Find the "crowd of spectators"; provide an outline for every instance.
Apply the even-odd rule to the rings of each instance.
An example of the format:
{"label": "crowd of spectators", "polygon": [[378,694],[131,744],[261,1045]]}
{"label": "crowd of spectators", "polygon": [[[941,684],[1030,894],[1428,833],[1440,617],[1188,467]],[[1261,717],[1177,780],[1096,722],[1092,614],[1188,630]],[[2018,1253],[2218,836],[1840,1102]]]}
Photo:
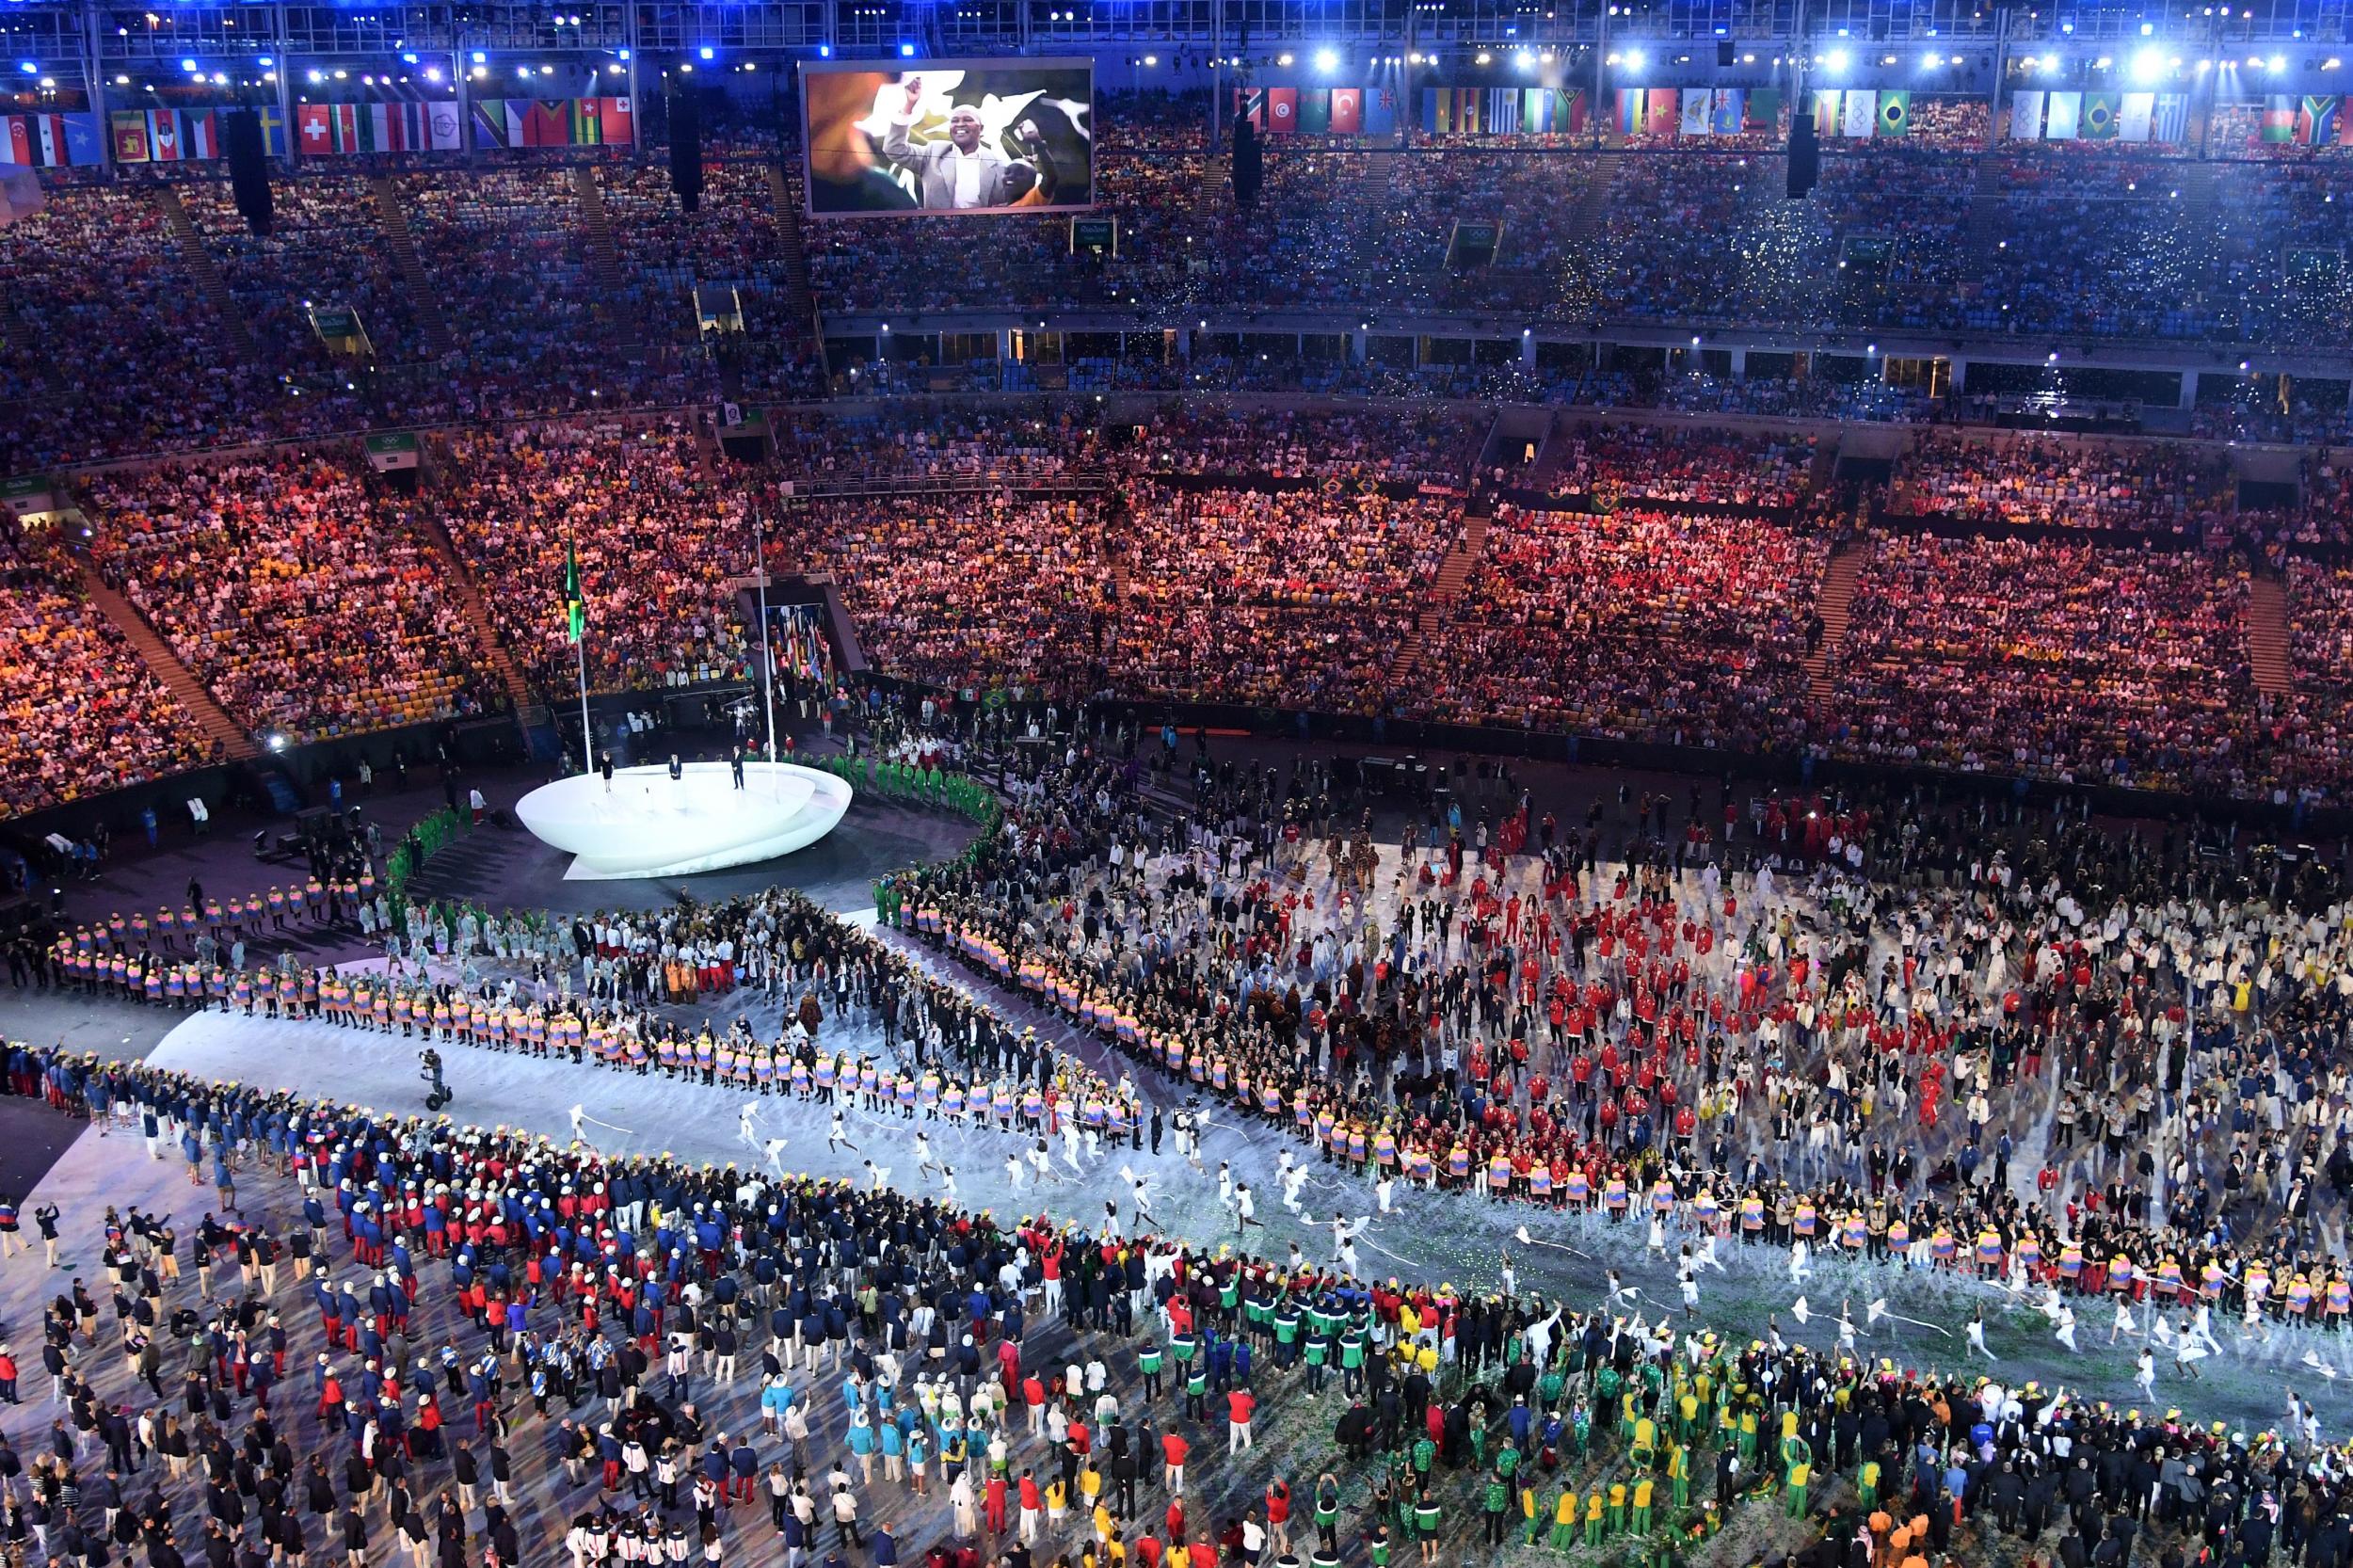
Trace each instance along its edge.
{"label": "crowd of spectators", "polygon": [[1081,692],[1091,689],[1100,633],[1099,609],[1107,577],[1100,553],[1101,512],[1098,499],[1018,499],[999,491],[937,492],[818,501],[792,519],[805,563],[836,573],[867,658],[881,671],[955,690]]}
{"label": "crowd of spectators", "polygon": [[1831,696],[1816,718],[1823,747],[1835,756],[2147,788],[2226,787],[2260,776],[2255,702],[2246,645],[2249,568],[2237,556],[2144,545],[2114,547],[2062,537],[1954,537],[1874,531],[1858,578],[1846,635],[1831,658]]}
{"label": "crowd of spectators", "polygon": [[407,502],[373,493],[363,466],[347,451],[322,450],[209,462],[176,462],[103,473],[90,482],[99,523],[92,552],[104,574],[167,639],[177,656],[244,728],[301,742],[456,716],[497,706],[498,685],[437,554],[423,540]]}
{"label": "crowd of spectators", "polygon": [[9,523],[0,527],[0,816],[19,816],[194,768],[213,760],[214,746],[176,697],[156,679],[109,619],[90,605],[55,529],[29,534]]}
{"label": "crowd of spectators", "polygon": [[569,692],[577,682],[576,660],[561,601],[568,551],[577,560],[590,634],[584,639],[587,681],[593,691],[637,690],[744,676],[747,634],[726,583],[751,570],[753,547],[743,491],[712,479],[684,423],[671,417],[637,425],[614,420],[559,422],[505,430],[467,430],[435,439],[432,503],[485,600],[497,633],[542,693]]}
{"label": "crowd of spectators", "polygon": [[238,212],[226,180],[190,179],[175,185],[185,212],[216,258],[264,369],[279,379],[310,377],[331,361],[311,321],[310,307],[349,307],[378,360],[401,362],[424,356],[407,293],[384,246],[380,216],[368,180],[360,175],[332,171],[273,183],[270,234],[255,235]]}
{"label": "crowd of spectators", "polygon": [[319,428],[308,407],[233,360],[213,305],[193,283],[180,248],[151,192],[134,182],[118,184],[61,184],[49,187],[43,208],[0,228],[0,275],[7,282],[0,357],[15,402],[0,418],[0,472],[16,473],[60,462],[123,454],[224,444]]}
{"label": "crowd of spectators", "polygon": [[1940,428],[1916,435],[1898,467],[1892,488],[1891,510],[1902,514],[1940,516],[1962,521],[2150,532],[2199,532],[2231,509],[2233,488],[2228,459],[2212,449],[2161,441],[2057,440],[2033,435],[1967,434]]}
{"label": "crowd of spectators", "polygon": [[1583,424],[1555,436],[1553,450],[1560,455],[1550,487],[1554,495],[1587,497],[1605,506],[1626,497],[1662,503],[1706,503],[1773,508],[1796,505],[1809,486],[1815,454],[1812,440],[1785,433],[1745,434],[1694,423],[1645,424],[1613,422]]}
{"label": "crowd of spectators", "polygon": [[1496,509],[1480,559],[1455,606],[1423,651],[1410,707],[1427,716],[1452,722],[1564,727],[1583,734],[1768,751],[1790,746],[1802,737],[1809,631],[1830,547],[1824,536],[1761,520],[1725,521],[1631,504],[1613,513],[1536,510],[1504,504]]}

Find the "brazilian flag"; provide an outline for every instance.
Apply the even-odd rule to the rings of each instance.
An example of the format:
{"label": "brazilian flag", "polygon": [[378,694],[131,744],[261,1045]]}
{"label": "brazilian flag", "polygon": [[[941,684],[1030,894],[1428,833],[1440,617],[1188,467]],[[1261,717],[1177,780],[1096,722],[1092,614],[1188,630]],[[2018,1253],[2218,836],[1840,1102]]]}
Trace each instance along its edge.
{"label": "brazilian flag", "polygon": [[568,641],[576,645],[582,640],[584,631],[584,601],[582,594],[580,574],[573,542],[568,536],[563,590],[563,600],[566,613]]}
{"label": "brazilian flag", "polygon": [[1879,97],[1875,136],[1900,137],[1908,134],[1911,93],[1907,90],[1881,90]]}

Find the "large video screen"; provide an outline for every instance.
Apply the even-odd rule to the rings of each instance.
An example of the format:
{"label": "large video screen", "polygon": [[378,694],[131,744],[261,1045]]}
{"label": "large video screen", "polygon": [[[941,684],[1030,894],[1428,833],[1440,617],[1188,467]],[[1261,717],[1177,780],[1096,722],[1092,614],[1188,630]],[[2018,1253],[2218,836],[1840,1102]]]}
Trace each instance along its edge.
{"label": "large video screen", "polygon": [[871,61],[802,64],[808,212],[814,216],[1016,213],[1093,205],[1092,63],[1089,59],[1006,59],[929,60],[899,70],[876,70]]}

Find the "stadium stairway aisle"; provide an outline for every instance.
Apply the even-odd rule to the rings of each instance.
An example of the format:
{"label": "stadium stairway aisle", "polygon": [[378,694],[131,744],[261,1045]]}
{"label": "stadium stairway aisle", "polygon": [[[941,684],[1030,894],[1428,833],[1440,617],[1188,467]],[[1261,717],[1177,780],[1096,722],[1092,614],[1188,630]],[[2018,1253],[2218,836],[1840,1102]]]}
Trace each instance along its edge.
{"label": "stadium stairway aisle", "polygon": [[447,582],[454,587],[459,605],[481,646],[491,660],[517,721],[536,751],[535,729],[551,722],[546,709],[536,698],[509,649],[500,638],[483,599],[437,513],[429,505],[411,515],[419,538],[439,557]]}
{"label": "stadium stairway aisle", "polygon": [[785,275],[792,292],[793,318],[811,333],[813,343],[823,343],[823,326],[813,291],[809,283],[799,204],[782,166],[772,162],[765,168]]}
{"label": "stadium stairway aisle", "polygon": [[603,316],[617,344],[632,360],[642,356],[644,342],[640,312],[630,304],[612,231],[594,167],[584,164],[573,168],[573,181],[587,250],[588,271],[603,305]]}
{"label": "stadium stairway aisle", "polygon": [[1851,615],[1851,603],[1858,583],[1866,547],[1860,541],[1849,539],[1838,545],[1829,562],[1817,599],[1817,612],[1823,621],[1823,633],[1817,646],[1805,659],[1812,697],[1818,703],[1827,702],[1833,695],[1828,668],[1833,653],[1841,645]]}
{"label": "stadium stairway aisle", "polygon": [[81,584],[92,606],[113,622],[150,670],[195,718],[204,733],[220,745],[228,759],[248,762],[259,760],[261,754],[250,734],[240,728],[128,600],[109,586],[88,558],[78,560]]}
{"label": "stadium stairway aisle", "polygon": [[377,209],[379,227],[403,285],[408,305],[430,353],[438,360],[456,346],[436,295],[418,255],[395,184],[388,173],[371,176],[371,187]]}
{"label": "stadium stairway aisle", "polygon": [[1433,583],[1430,602],[1419,613],[1414,633],[1401,647],[1388,671],[1387,683],[1393,691],[1410,679],[1420,662],[1423,648],[1460,597],[1469,575],[1481,557],[1491,521],[1491,503],[1482,496],[1472,501],[1463,520],[1463,530],[1456,544],[1442,562]]}
{"label": "stadium stairway aisle", "polygon": [[1624,153],[1614,149],[1597,152],[1586,162],[1583,187],[1577,199],[1574,212],[1568,225],[1567,237],[1573,251],[1580,252],[1599,233],[1608,211],[1610,192]]}
{"label": "stadium stairway aisle", "polygon": [[2261,568],[2251,574],[2247,630],[2250,673],[2258,690],[2264,696],[2277,698],[2290,694],[2294,681],[2290,656],[2289,602],[2285,583],[2275,571]]}
{"label": "stadium stairway aisle", "polygon": [[154,186],[153,198],[178,247],[181,261],[200,291],[211,304],[229,347],[250,363],[254,346],[241,312],[211,255],[195,228],[177,191],[168,184]]}
{"label": "stadium stairway aisle", "polygon": [[1220,152],[1203,158],[1201,177],[1193,204],[1193,216],[1204,221],[1215,220],[1230,194],[1229,175],[1230,162],[1227,154]]}

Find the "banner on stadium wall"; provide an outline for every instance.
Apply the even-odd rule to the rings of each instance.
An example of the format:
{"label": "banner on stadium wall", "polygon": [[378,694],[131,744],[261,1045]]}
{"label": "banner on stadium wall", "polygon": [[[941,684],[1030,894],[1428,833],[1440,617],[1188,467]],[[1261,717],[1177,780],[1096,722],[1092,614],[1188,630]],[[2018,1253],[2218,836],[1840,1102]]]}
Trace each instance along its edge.
{"label": "banner on stadium wall", "polygon": [[88,167],[104,164],[105,145],[98,116],[94,113],[0,115],[0,164],[37,168]]}
{"label": "banner on stadium wall", "polygon": [[[1742,110],[1741,129],[1752,131],[1762,131],[1779,134],[1784,94],[1779,88],[1754,88],[1746,90]],[[1736,99],[1744,97],[1740,89],[1723,89]]]}
{"label": "banner on stadium wall", "polygon": [[622,96],[557,100],[478,100],[472,106],[472,133],[476,148],[520,148],[634,144],[632,101]]}
{"label": "banner on stadium wall", "polygon": [[455,102],[413,102],[335,104],[301,104],[296,107],[296,143],[303,155],[338,155],[368,152],[460,151],[463,145],[458,109]]}
{"label": "banner on stadium wall", "polygon": [[216,111],[177,109],[113,110],[109,118],[113,161],[121,164],[216,159],[221,156],[220,133]]}
{"label": "banner on stadium wall", "polygon": [[420,461],[420,443],[416,435],[408,431],[366,436],[365,444],[371,469],[378,472],[418,468]]}
{"label": "banner on stadium wall", "polygon": [[2030,140],[2041,138],[2046,93],[2039,88],[2014,91],[2010,99],[2009,134],[2011,139]]}
{"label": "banner on stadium wall", "polygon": [[2077,91],[2051,91],[2045,97],[2045,139],[2059,140],[2078,139],[2081,130],[2084,94]]}

